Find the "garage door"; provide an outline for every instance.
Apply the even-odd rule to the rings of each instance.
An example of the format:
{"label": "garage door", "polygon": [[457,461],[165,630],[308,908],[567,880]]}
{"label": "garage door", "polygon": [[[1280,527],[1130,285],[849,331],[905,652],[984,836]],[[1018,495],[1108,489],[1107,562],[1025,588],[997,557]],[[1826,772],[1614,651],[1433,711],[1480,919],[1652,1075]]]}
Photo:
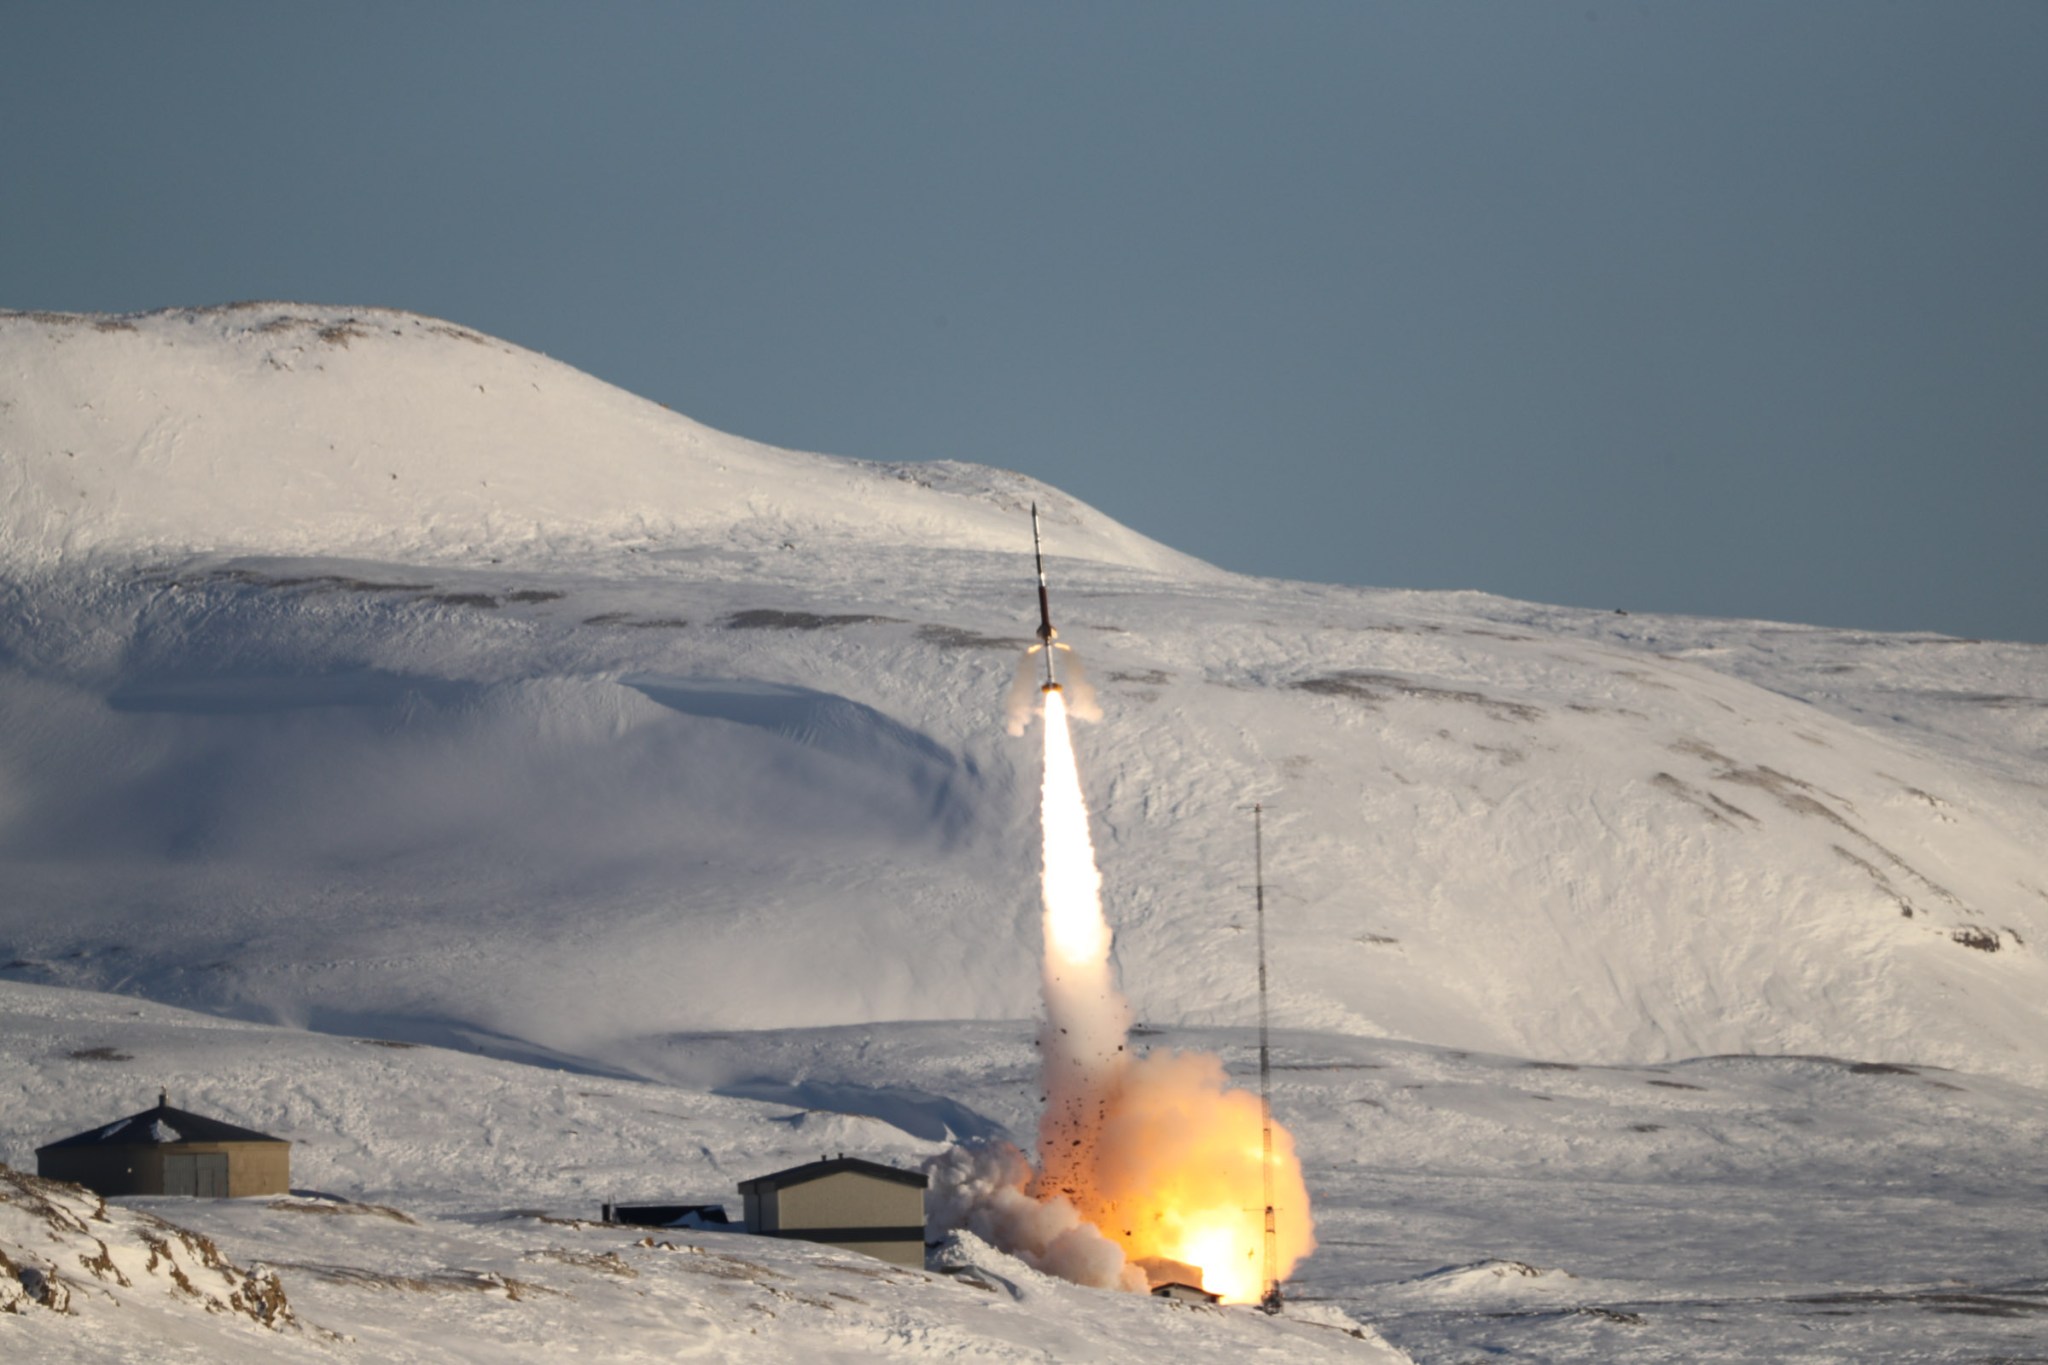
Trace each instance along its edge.
{"label": "garage door", "polygon": [[164,1158],[164,1194],[206,1198],[227,1198],[229,1193],[228,1158],[226,1154],[166,1154]]}

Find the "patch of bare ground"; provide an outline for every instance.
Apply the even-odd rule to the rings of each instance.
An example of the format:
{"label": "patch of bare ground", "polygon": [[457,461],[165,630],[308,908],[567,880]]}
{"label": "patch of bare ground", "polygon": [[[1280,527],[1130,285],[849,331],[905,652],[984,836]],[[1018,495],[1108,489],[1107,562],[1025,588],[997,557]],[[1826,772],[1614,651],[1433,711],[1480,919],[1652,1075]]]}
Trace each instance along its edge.
{"label": "patch of bare ground", "polygon": [[1755,825],[1760,823],[1755,816],[1710,792],[1695,787],[1669,772],[1659,771],[1651,780],[1653,785],[1696,807],[1712,821],[1719,824],[1733,825],[1735,819],[1741,819]]}
{"label": "patch of bare ground", "polygon": [[943,648],[955,648],[1021,650],[1031,646],[1035,642],[1026,638],[990,636],[956,627],[936,624],[920,625],[916,633],[919,639]]}
{"label": "patch of bare ground", "polygon": [[585,1252],[559,1247],[549,1247],[526,1253],[522,1259],[529,1261],[553,1261],[630,1279],[638,1277],[639,1271],[627,1262],[617,1252],[609,1251],[599,1253]]}
{"label": "patch of bare ground", "polygon": [[613,625],[634,629],[679,629],[687,627],[690,623],[685,618],[633,618],[628,613],[610,612],[585,618],[584,625]]}
{"label": "patch of bare ground", "polygon": [[274,1268],[307,1274],[334,1283],[374,1289],[427,1294],[438,1293],[502,1293],[508,1300],[517,1301],[545,1296],[566,1297],[563,1292],[495,1272],[448,1268],[413,1275],[376,1271],[364,1267],[318,1262],[272,1262]]}
{"label": "patch of bare ground", "polygon": [[1898,890],[1881,868],[1838,844],[1831,846],[1834,852],[1845,861],[1861,869],[1871,878],[1881,891],[1893,900],[1904,918],[1914,918],[1917,909],[1910,900]]}
{"label": "patch of bare ground", "polygon": [[1964,946],[1986,952],[1998,952],[2002,946],[2002,937],[1997,931],[1974,925],[1966,925],[1954,929],[1950,936],[1952,941]]}
{"label": "patch of bare ground", "polygon": [[[1969,907],[1945,887],[1928,877],[1817,797],[1823,796],[1853,813],[1855,808],[1852,802],[1803,780],[1764,765],[1745,766],[1703,742],[1688,738],[1671,743],[1670,749],[1717,765],[1712,780],[1754,787],[1771,795],[1789,812],[1820,819],[1839,828],[1890,867],[1954,910],[1967,913]],[[1839,856],[1865,871],[1885,894],[1897,904],[1904,918],[1924,912],[1901,890],[1878,864],[1838,844],[1832,846]],[[1998,934],[1966,925],[1973,937],[1966,940],[1959,929],[1954,941],[1995,952]],[[1713,798],[1723,808],[1734,811],[1732,804]],[[1989,936],[1989,944],[1977,940]]]}
{"label": "patch of bare ground", "polygon": [[0,1209],[25,1217],[37,1231],[42,1261],[24,1264],[0,1254],[0,1311],[22,1312],[27,1304],[55,1312],[72,1313],[72,1283],[59,1267],[73,1267],[96,1280],[129,1289],[137,1286],[114,1256],[118,1245],[132,1270],[136,1252],[143,1252],[141,1273],[207,1312],[240,1316],[273,1330],[298,1327],[278,1277],[269,1269],[244,1270],[226,1258],[211,1239],[144,1212],[124,1209],[114,1217],[101,1197],[80,1186],[34,1177],[0,1164]]}
{"label": "patch of bare ground", "polygon": [[325,343],[346,349],[353,339],[367,338],[370,334],[357,319],[351,318],[320,328],[317,334],[318,338]]}
{"label": "patch of bare ground", "polygon": [[650,1236],[639,1240],[635,1245],[647,1249],[683,1254],[692,1257],[687,1267],[692,1271],[720,1279],[757,1282],[790,1277],[763,1265],[729,1254],[711,1252],[699,1245],[654,1239]]}
{"label": "patch of bare ground", "polygon": [[1944,1313],[2013,1318],[2048,1314],[2048,1290],[2030,1287],[1975,1290],[1902,1291],[1851,1291],[1793,1298],[1791,1302],[1804,1305],[1878,1306],[1908,1306]]}
{"label": "patch of bare ground", "polygon": [[1440,687],[1398,675],[1360,670],[1344,670],[1336,673],[1303,679],[1287,684],[1291,688],[1321,695],[1344,697],[1375,706],[1397,697],[1433,702],[1477,706],[1495,719],[1531,722],[1541,718],[1542,709],[1526,703],[1505,700],[1470,690]]}
{"label": "patch of bare ground", "polygon": [[372,593],[395,592],[430,592],[435,584],[413,582],[380,582],[343,575],[274,576],[250,569],[230,566],[210,570],[186,577],[173,577],[170,581],[173,586],[181,588],[207,585],[215,582],[240,583],[263,588],[300,589],[308,593],[337,592]]}
{"label": "patch of bare ground", "polygon": [[787,611],[771,609],[749,609],[732,613],[721,623],[728,629],[773,629],[806,630],[834,629],[863,624],[900,624],[898,618],[869,614],[820,614],[802,611]]}

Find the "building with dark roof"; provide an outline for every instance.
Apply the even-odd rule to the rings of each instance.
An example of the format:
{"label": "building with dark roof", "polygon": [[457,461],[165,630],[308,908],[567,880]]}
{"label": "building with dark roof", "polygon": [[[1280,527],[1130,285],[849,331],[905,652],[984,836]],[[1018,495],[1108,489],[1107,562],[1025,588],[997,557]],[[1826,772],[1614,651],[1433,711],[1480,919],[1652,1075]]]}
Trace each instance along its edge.
{"label": "building with dark roof", "polygon": [[1152,1285],[1150,1295],[1184,1303],[1211,1305],[1220,1302],[1220,1295],[1206,1290],[1199,1285],[1178,1280],[1171,1280]]}
{"label": "building with dark roof", "polygon": [[601,1205],[602,1221],[624,1225],[686,1228],[729,1227],[730,1220],[722,1204],[624,1204],[607,1202]]}
{"label": "building with dark roof", "polygon": [[38,1175],[81,1184],[103,1195],[175,1195],[215,1198],[289,1193],[289,1141],[170,1106],[162,1093],[156,1107],[36,1149]]}
{"label": "building with dark roof", "polygon": [[924,1264],[926,1175],[844,1155],[741,1182],[738,1187],[745,1203],[745,1231],[754,1234],[814,1241],[868,1254],[893,1263],[921,1268]]}

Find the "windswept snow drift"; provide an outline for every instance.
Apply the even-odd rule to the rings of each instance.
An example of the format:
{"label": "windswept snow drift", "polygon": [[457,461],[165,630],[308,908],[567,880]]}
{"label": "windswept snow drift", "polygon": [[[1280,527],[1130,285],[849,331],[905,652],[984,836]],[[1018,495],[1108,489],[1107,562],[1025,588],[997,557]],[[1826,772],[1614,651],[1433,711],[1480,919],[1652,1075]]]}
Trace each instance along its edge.
{"label": "windswept snow drift", "polygon": [[1078,735],[1124,983],[1142,1020],[1223,1024],[1251,1018],[1248,803],[1266,801],[1277,1023],[1583,1061],[1649,1061],[1720,1052],[1818,1052],[2048,1078],[2048,876],[2037,838],[2048,814],[2048,683],[2038,647],[1565,611],[1464,594],[1374,593],[1231,577],[1169,551],[1026,479],[964,465],[880,466],[777,451],[718,434],[538,356],[450,325],[394,312],[253,305],[132,317],[0,316],[0,977],[135,993],[247,1017],[469,1045],[605,1070],[670,1031],[1030,1015],[1036,1008],[1032,753],[1001,732],[1002,694],[1032,621],[1025,505],[1042,505],[1060,623],[1100,683],[1106,720]]}

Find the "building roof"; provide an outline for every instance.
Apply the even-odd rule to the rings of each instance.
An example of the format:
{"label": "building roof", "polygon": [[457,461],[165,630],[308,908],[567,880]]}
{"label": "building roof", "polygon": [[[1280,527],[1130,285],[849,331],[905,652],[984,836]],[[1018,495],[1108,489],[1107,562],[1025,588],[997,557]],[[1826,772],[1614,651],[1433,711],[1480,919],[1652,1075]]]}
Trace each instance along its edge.
{"label": "building roof", "polygon": [[924,1173],[906,1170],[856,1157],[843,1156],[814,1162],[740,1182],[738,1188],[743,1193],[755,1193],[761,1190],[785,1188],[845,1172],[850,1172],[925,1189],[930,1181]]}
{"label": "building roof", "polygon": [[38,1152],[58,1148],[80,1148],[110,1146],[158,1146],[182,1143],[283,1142],[288,1141],[170,1106],[161,1096],[157,1107],[37,1148]]}

